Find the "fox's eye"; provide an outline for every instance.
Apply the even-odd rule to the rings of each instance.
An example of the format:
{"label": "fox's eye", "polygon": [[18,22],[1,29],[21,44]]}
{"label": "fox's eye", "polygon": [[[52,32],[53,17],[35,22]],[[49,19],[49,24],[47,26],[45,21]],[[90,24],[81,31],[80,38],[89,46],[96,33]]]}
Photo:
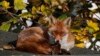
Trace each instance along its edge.
{"label": "fox's eye", "polygon": [[68,34],[66,32],[62,32],[62,36],[64,36]]}
{"label": "fox's eye", "polygon": [[63,33],[63,36],[67,35],[67,33]]}

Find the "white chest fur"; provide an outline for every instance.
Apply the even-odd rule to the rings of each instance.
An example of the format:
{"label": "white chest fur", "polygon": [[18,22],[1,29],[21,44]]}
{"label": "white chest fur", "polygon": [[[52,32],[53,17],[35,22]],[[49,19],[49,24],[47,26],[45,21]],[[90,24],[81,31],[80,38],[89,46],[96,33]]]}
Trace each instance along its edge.
{"label": "white chest fur", "polygon": [[69,35],[68,34],[64,36],[60,42],[59,40],[60,46],[61,44],[61,49],[64,49],[68,51],[72,48],[74,47],[74,42],[72,41],[68,42]]}

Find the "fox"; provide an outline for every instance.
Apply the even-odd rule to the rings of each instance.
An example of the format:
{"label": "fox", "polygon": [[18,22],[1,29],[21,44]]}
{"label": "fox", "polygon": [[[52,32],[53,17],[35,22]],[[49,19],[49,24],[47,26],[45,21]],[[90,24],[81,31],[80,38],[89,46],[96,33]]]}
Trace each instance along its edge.
{"label": "fox", "polygon": [[52,34],[55,38],[55,41],[59,41],[60,45],[61,45],[61,49],[63,49],[67,51],[69,51],[74,47],[75,43],[75,37],[71,32],[71,21],[72,21],[70,17],[69,17],[66,19],[62,20],[56,19],[53,17],[51,18],[53,18],[51,23],[48,28],[49,28],[50,33],[51,31],[51,36]]}
{"label": "fox", "polygon": [[[21,51],[30,52],[36,54],[47,54],[45,55],[54,54],[63,54],[63,51],[62,50],[70,51],[74,46],[75,42],[75,38],[71,32],[71,19],[69,18],[63,20],[57,19],[53,16],[50,16],[49,25],[46,27],[40,26],[30,27],[23,30],[18,34],[18,39],[17,37],[16,45],[15,49]],[[67,53],[66,51],[65,53]]]}

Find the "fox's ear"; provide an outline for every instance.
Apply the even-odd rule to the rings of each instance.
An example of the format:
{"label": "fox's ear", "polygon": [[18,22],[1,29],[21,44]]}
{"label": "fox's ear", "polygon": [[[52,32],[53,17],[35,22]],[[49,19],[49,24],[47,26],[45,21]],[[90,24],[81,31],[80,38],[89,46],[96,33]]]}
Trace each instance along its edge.
{"label": "fox's ear", "polygon": [[70,27],[71,25],[71,20],[72,22],[71,17],[69,17],[64,20],[63,21],[64,24]]}
{"label": "fox's ear", "polygon": [[55,17],[52,15],[50,15],[49,18],[49,25],[54,24],[55,24],[56,20],[57,21]]}

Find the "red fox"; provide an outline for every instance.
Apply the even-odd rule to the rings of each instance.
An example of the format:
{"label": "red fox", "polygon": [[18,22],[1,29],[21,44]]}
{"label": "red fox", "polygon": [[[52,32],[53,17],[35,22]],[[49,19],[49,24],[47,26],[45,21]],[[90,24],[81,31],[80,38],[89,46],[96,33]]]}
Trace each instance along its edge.
{"label": "red fox", "polygon": [[74,47],[75,42],[75,38],[71,32],[70,28],[71,24],[71,18],[70,17],[64,20],[59,20],[58,18],[58,20],[53,17],[51,18],[53,18],[51,23],[49,27],[49,32],[52,33],[50,34],[54,36],[56,41],[60,41],[59,42],[61,46],[61,49],[63,49],[67,51],[68,51],[72,48]]}
{"label": "red fox", "polygon": [[[60,20],[52,18],[53,19],[48,22],[50,23],[47,29],[43,29],[43,28],[39,26],[35,27],[31,27],[21,31],[18,36],[17,44],[16,47],[17,49],[22,51],[26,51],[38,54],[51,54],[53,51],[54,55],[56,53],[57,54],[61,52],[60,49],[60,48],[65,50],[68,51],[72,48],[74,47],[74,41],[75,43],[74,38],[70,31],[70,27],[71,19]],[[59,47],[59,45],[57,46],[54,45],[53,49],[52,46],[50,42],[51,41],[53,40],[53,37],[56,43],[58,41],[60,45]],[[51,40],[49,39],[52,38]]]}

